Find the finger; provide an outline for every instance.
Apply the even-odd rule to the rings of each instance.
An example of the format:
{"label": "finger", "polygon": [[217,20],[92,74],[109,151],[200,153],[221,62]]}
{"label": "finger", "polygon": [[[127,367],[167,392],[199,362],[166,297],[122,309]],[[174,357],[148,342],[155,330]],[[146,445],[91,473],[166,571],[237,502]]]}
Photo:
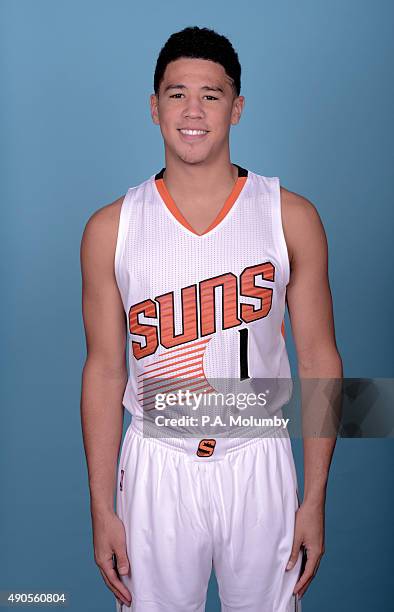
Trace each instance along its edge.
{"label": "finger", "polygon": [[298,593],[299,598],[301,598],[309,587],[310,584],[316,575],[319,567],[322,555],[321,555],[319,556],[318,557],[317,562],[314,568],[313,573],[311,577],[304,586],[305,587],[302,587]]}
{"label": "finger", "polygon": [[111,560],[106,562],[100,566],[104,573],[110,584],[121,593],[122,593],[123,597],[129,601],[131,601],[131,595],[127,589],[119,578],[112,564],[112,557]]}
{"label": "finger", "polygon": [[307,582],[301,590],[299,591],[297,595],[298,599],[301,599],[309,587],[314,577],[313,575]]}
{"label": "finger", "polygon": [[294,594],[299,594],[298,593],[304,586],[314,575],[317,568],[318,561],[319,557],[315,554],[315,555],[310,554],[309,558],[308,556],[304,571],[300,578],[296,584],[293,590]]}
{"label": "finger", "polygon": [[119,579],[117,574],[115,570],[113,568],[109,570],[104,570],[107,578],[113,587],[119,591],[128,602],[132,601],[131,600],[131,595],[120,579]]}
{"label": "finger", "polygon": [[313,573],[311,577],[306,584],[307,585],[304,585],[298,593],[299,598],[301,598],[309,587],[310,584],[316,575],[318,568],[320,564],[320,559],[319,557],[316,565],[313,571]]}
{"label": "finger", "polygon": [[286,566],[286,571],[287,571],[293,568],[296,563],[298,559],[299,554],[302,542],[302,538],[296,538],[298,539],[294,539],[291,553],[288,562]]}
{"label": "finger", "polygon": [[119,599],[120,603],[124,603],[125,605],[129,605],[130,603],[130,599],[125,598],[110,582],[104,572],[101,568],[99,568],[102,575],[104,581],[107,586],[113,593],[117,599]]}
{"label": "finger", "polygon": [[117,570],[120,575],[127,575],[129,572],[129,568],[130,566],[126,551],[123,547],[122,549],[115,550],[115,561]]}

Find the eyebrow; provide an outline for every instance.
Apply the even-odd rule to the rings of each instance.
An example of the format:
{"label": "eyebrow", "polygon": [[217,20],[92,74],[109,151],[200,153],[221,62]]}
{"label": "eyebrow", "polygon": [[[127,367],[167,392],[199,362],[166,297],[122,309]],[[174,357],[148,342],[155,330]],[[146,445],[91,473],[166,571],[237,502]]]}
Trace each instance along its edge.
{"label": "eyebrow", "polygon": [[[223,89],[222,88],[218,86],[205,85],[201,87],[201,90],[208,91],[217,91],[223,93],[224,93]],[[164,93],[171,89],[186,89],[187,87],[183,84],[168,84],[164,90]]]}

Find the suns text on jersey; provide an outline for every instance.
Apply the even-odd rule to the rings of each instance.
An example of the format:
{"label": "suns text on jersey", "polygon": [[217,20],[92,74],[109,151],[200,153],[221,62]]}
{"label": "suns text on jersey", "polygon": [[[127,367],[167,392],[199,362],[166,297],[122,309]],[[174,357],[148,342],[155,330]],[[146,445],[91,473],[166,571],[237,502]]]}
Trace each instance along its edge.
{"label": "suns text on jersey", "polygon": [[[275,280],[275,267],[270,261],[246,267],[239,276],[231,272],[205,279],[197,283],[181,288],[182,320],[182,333],[175,334],[174,291],[157,296],[153,299],[146,299],[131,306],[128,313],[129,333],[143,336],[145,342],[132,340],[132,348],[135,359],[140,359],[153,354],[160,345],[165,348],[175,347],[215,333],[217,308],[221,308],[223,330],[239,326],[267,316],[271,310],[273,290],[272,285]],[[259,299],[259,305],[240,302],[240,296]],[[158,320],[156,324],[142,323],[139,319],[141,315]],[[216,304],[215,288],[222,287],[222,297],[221,304]],[[259,275],[269,286],[256,286],[256,279]]]}

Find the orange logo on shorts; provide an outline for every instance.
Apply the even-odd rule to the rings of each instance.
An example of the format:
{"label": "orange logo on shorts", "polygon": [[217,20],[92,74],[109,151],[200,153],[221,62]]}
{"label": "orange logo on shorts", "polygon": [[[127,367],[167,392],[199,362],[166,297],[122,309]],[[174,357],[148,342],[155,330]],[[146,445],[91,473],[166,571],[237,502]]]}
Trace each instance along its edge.
{"label": "orange logo on shorts", "polygon": [[216,444],[216,440],[214,439],[202,439],[199,443],[199,445],[197,451],[197,456],[202,457],[207,457],[212,455]]}

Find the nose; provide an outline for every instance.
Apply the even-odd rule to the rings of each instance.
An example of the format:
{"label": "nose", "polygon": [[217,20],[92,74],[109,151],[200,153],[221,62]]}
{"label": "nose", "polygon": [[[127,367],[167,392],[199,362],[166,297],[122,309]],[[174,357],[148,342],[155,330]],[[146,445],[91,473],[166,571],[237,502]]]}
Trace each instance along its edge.
{"label": "nose", "polygon": [[190,118],[200,118],[204,116],[204,112],[201,101],[199,96],[189,96],[186,100],[185,108],[183,113],[185,118],[189,117]]}

